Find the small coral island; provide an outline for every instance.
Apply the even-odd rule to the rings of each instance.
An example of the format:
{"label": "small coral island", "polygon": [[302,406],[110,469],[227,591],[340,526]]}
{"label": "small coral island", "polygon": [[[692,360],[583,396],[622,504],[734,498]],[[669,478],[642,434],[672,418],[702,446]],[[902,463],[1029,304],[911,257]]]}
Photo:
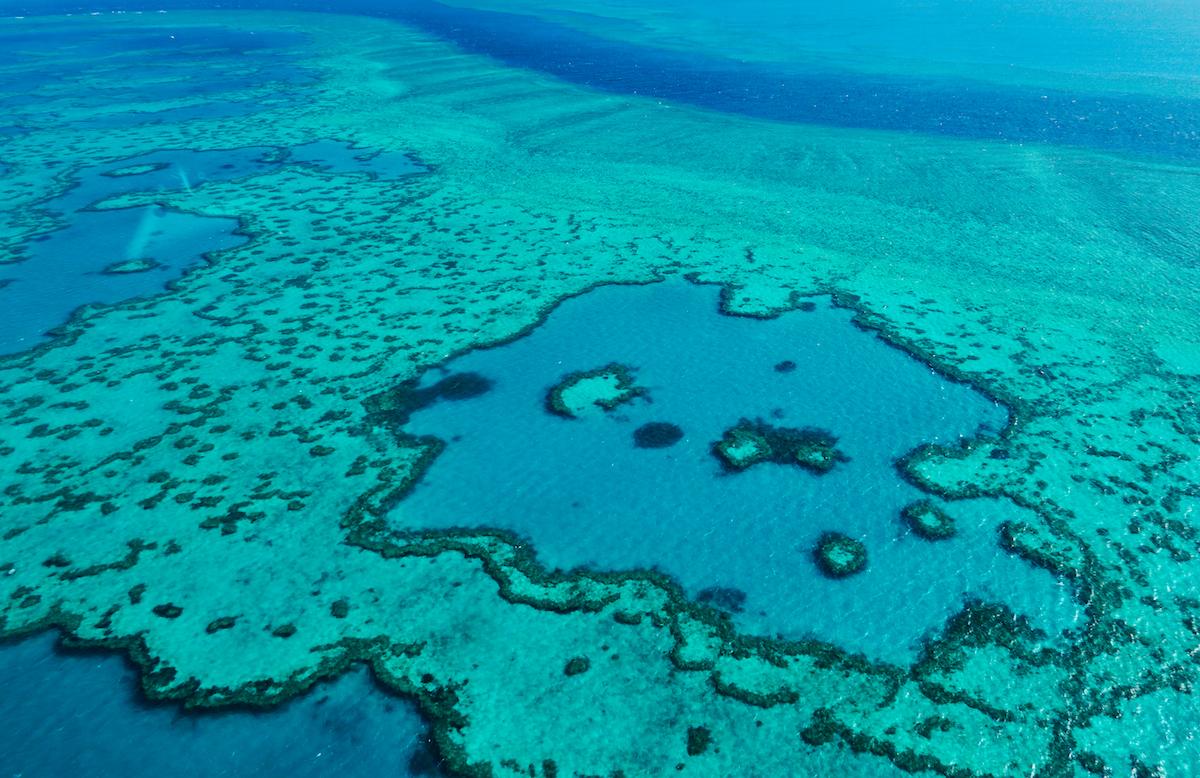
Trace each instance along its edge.
{"label": "small coral island", "polygon": [[126,275],[147,272],[162,266],[155,260],[148,258],[136,258],[128,260],[115,262],[104,268],[101,272],[104,275]]}
{"label": "small coral island", "polygon": [[821,572],[829,578],[844,578],[859,573],[867,566],[867,555],[865,546],[859,541],[837,532],[825,532],[820,537],[813,551],[814,558]]}
{"label": "small coral island", "polygon": [[572,419],[577,418],[598,408],[604,411],[611,411],[623,404],[646,394],[646,389],[635,384],[633,368],[619,363],[611,363],[602,367],[587,371],[575,372],[564,376],[561,381],[549,390],[546,400],[546,408],[553,414]]}
{"label": "small coral island", "polygon": [[728,471],[741,471],[761,462],[796,465],[818,475],[829,473],[837,463],[850,460],[836,448],[837,438],[827,431],[814,428],[792,428],[776,427],[760,420],[750,421],[742,418],[738,424],[725,432],[723,438],[713,445],[713,452]]}
{"label": "small coral island", "polygon": [[928,500],[923,500],[908,505],[902,510],[901,515],[905,523],[911,530],[916,535],[927,540],[941,540],[953,537],[956,533],[956,526],[953,518],[932,502]]}
{"label": "small coral island", "polygon": [[101,175],[112,178],[122,178],[138,176],[160,171],[170,166],[167,163],[159,162],[154,163],[138,164],[101,172]]}

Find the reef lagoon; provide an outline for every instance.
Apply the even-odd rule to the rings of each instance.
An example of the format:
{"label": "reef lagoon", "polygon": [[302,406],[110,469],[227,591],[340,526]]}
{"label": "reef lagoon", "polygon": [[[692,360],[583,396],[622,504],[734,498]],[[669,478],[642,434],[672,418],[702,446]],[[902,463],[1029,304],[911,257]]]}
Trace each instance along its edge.
{"label": "reef lagoon", "polygon": [[814,3],[579,0],[453,0],[71,2],[20,0],[0,5],[0,689],[0,752],[11,775],[792,776],[1190,776],[1200,761],[1200,579],[1200,10],[1183,1],[929,3],[861,0],[832,9]]}

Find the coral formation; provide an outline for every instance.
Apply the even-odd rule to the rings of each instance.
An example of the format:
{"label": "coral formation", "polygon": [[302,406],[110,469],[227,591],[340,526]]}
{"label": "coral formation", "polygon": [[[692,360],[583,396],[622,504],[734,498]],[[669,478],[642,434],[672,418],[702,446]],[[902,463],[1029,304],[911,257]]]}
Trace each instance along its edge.
{"label": "coral formation", "polygon": [[953,518],[940,507],[929,500],[922,500],[905,506],[901,513],[902,518],[911,531],[918,536],[928,540],[940,540],[955,537],[957,529]]}
{"label": "coral formation", "polygon": [[491,381],[483,376],[471,373],[450,374],[429,386],[422,387],[419,379],[409,379],[386,391],[373,395],[365,400],[364,404],[374,423],[386,423],[398,428],[405,424],[412,413],[441,400],[454,401],[469,399],[491,390]]}
{"label": "coral formation", "polygon": [[687,735],[687,752],[689,756],[698,756],[706,752],[711,744],[711,732],[709,728],[701,726],[689,727]]}
{"label": "coral formation", "polygon": [[160,267],[160,264],[155,260],[147,258],[138,258],[116,262],[105,267],[101,272],[107,275],[120,275],[140,273],[146,272]]}
{"label": "coral formation", "polygon": [[169,164],[162,162],[140,164],[130,165],[103,171],[102,170],[101,175],[114,178],[122,178],[138,176],[160,171],[169,167]]}
{"label": "coral formation", "polygon": [[845,578],[861,572],[867,566],[867,554],[865,546],[859,541],[837,532],[825,532],[819,538],[813,550],[813,556],[821,572],[831,578]]}
{"label": "coral formation", "polygon": [[848,461],[847,456],[836,448],[837,438],[827,431],[813,428],[798,429],[774,426],[759,419],[754,421],[744,419],[726,431],[722,439],[713,445],[713,451],[727,471],[740,471],[762,462],[799,466],[817,475],[828,473],[840,462]]}
{"label": "coral formation", "polygon": [[571,419],[576,418],[596,408],[607,412],[646,394],[645,388],[636,385],[633,368],[617,363],[611,363],[595,369],[570,373],[548,391],[546,399],[546,408],[553,414]]}

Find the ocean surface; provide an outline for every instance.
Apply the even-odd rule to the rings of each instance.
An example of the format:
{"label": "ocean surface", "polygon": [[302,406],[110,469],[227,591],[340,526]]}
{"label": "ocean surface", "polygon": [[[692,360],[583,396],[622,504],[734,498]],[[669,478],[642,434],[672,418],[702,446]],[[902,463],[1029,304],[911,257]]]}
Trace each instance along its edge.
{"label": "ocean surface", "polygon": [[[0,772],[12,776],[456,775],[605,776],[1191,775],[1200,759],[1196,653],[1200,608],[1200,5],[1182,0],[743,2],[585,0],[0,1]],[[721,458],[720,441],[750,425],[831,440],[837,455],[826,473],[779,455],[740,470]],[[819,551],[833,533],[865,555],[865,566],[840,576]],[[572,417],[554,399],[577,383],[597,396]],[[615,365],[631,384],[626,396],[595,379]],[[943,538],[918,524],[922,510],[952,526]]]}

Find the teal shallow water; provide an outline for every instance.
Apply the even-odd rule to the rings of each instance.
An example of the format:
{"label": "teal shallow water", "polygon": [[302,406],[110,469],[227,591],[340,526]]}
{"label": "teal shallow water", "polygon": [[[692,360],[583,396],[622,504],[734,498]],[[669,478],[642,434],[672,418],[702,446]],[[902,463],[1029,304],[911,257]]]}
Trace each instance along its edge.
{"label": "teal shallow water", "polygon": [[[921,637],[943,624],[968,595],[1007,602],[1052,635],[1073,625],[1076,614],[1067,592],[1046,573],[1002,552],[996,544],[999,521],[1021,517],[1021,510],[997,501],[979,500],[947,506],[962,528],[958,538],[934,543],[912,536],[900,523],[904,505],[927,496],[900,478],[893,462],[922,443],[953,443],[967,436],[998,433],[1007,420],[1006,410],[964,385],[949,382],[919,362],[850,323],[851,314],[819,298],[815,311],[793,311],[767,321],[718,314],[718,289],[676,281],[639,287],[604,287],[561,304],[533,333],[510,344],[461,356],[444,367],[453,373],[477,373],[494,382],[491,390],[477,398],[439,402],[415,413],[403,431],[446,440],[446,448],[392,515],[394,526],[410,529],[486,526],[509,529],[528,539],[547,567],[605,570],[659,568],[679,580],[694,597],[711,587],[741,590],[746,599],[734,622],[750,633],[796,637],[811,635],[872,657],[900,662],[912,659]],[[795,467],[766,463],[738,473],[724,473],[710,446],[741,418],[761,418],[779,426],[823,428],[833,433],[849,461],[820,477]],[[545,393],[565,374],[611,363],[630,365],[649,394],[609,413],[569,420],[546,412]],[[810,551],[822,531],[840,531],[865,542],[870,560],[866,572],[846,580],[829,581],[815,568]],[[649,421],[680,426],[685,436],[673,446],[655,449],[635,448],[632,432]],[[423,381],[427,387],[445,376],[434,370]],[[785,360],[796,364],[788,373],[774,369]]]}

